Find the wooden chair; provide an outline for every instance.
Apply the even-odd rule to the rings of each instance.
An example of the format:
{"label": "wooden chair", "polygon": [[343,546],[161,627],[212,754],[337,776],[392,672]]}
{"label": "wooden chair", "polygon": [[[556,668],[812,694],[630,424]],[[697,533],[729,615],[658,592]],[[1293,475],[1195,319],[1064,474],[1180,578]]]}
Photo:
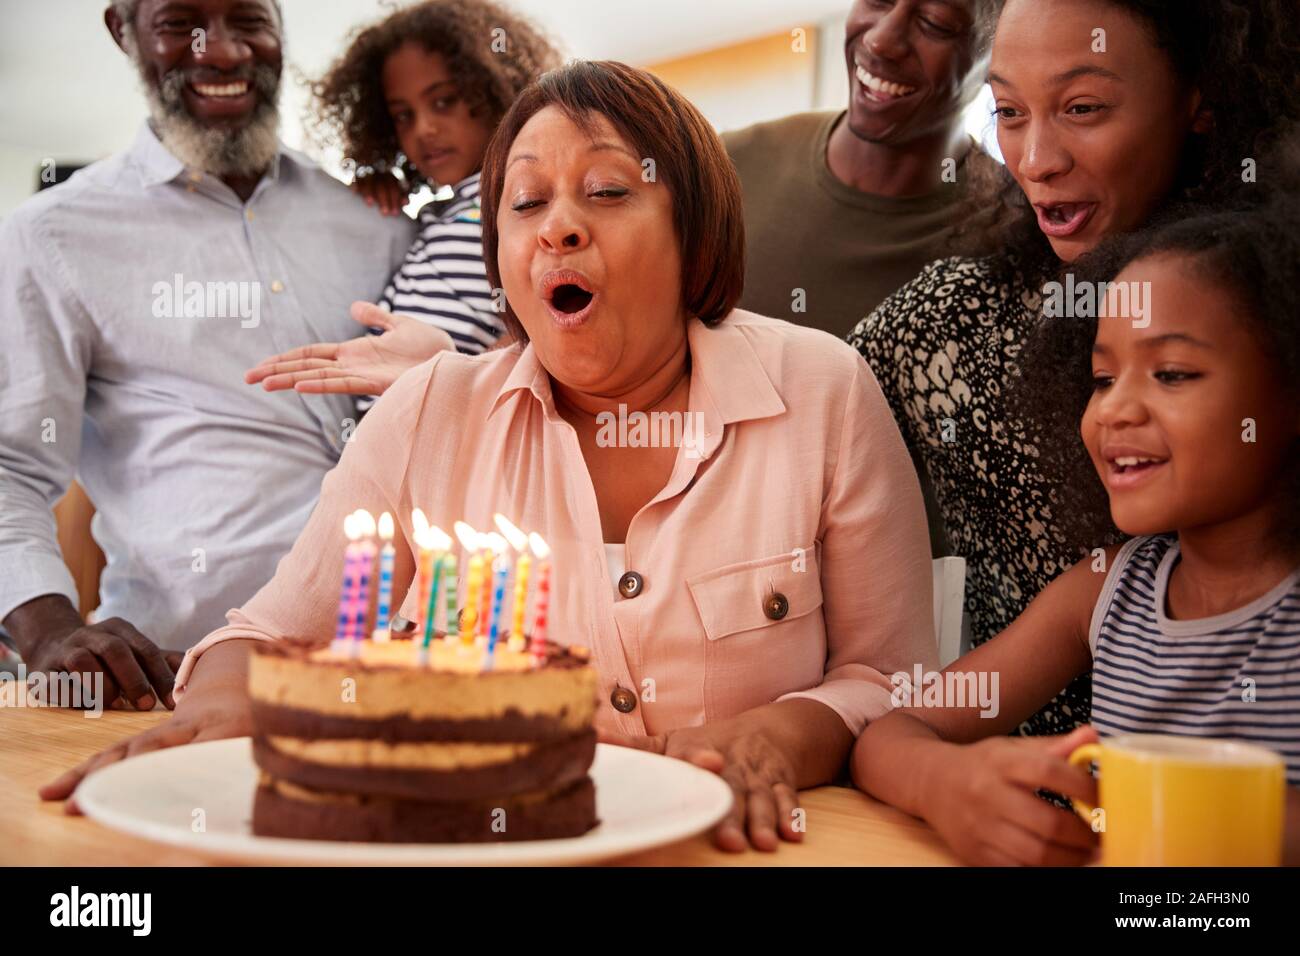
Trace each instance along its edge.
{"label": "wooden chair", "polygon": [[105,556],[93,538],[90,527],[95,508],[80,485],[74,482],[66,494],[54,507],[59,545],[64,559],[76,583],[79,599],[79,611],[85,617],[99,606],[99,577],[106,564]]}

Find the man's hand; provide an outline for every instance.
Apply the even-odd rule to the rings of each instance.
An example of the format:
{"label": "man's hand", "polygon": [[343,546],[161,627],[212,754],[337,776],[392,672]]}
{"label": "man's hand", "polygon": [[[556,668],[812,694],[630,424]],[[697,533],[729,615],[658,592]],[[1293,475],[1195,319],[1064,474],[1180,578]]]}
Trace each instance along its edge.
{"label": "man's hand", "polygon": [[270,357],[246,373],[247,384],[261,384],[266,391],[292,389],[304,393],[333,393],[380,395],[404,372],[426,361],[441,351],[455,349],[451,337],[443,330],[409,316],[390,313],[370,303],[354,301],[350,311],[351,317],[362,326],[383,328],[381,335],[365,335],[340,343],[322,343],[301,347]]}
{"label": "man's hand", "polygon": [[152,710],[159,699],[169,708],[173,707],[172,693],[175,675],[182,657],[181,652],[164,652],[126,620],[115,618],[93,624],[85,624],[67,598],[61,595],[47,595],[28,602],[11,612],[3,623],[14,639],[29,672],[67,673],[79,676],[89,691],[96,673],[104,674],[104,707],[108,707],[120,696],[140,710]]}

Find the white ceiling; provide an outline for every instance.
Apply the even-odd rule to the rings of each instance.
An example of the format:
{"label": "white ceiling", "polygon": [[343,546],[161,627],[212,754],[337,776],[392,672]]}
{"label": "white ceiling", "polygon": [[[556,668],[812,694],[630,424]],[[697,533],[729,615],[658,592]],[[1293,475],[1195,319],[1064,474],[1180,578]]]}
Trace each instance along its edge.
{"label": "white ceiling", "polygon": [[[105,0],[0,0],[0,145],[31,148],[61,159],[94,159],[128,144],[145,111],[133,72],[101,24]],[[503,0],[539,23],[571,56],[645,63],[720,46],[846,12],[848,0]],[[311,76],[319,75],[341,49],[349,29],[384,15],[378,0],[284,0],[289,63]],[[304,96],[285,82],[285,139],[297,145],[297,118]]]}

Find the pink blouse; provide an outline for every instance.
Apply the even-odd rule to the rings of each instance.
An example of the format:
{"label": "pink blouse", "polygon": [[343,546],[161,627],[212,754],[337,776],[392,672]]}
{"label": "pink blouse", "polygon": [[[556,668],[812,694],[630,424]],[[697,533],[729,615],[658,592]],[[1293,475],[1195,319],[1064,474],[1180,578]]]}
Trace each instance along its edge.
{"label": "pink blouse", "polygon": [[[394,596],[405,594],[413,574],[411,511],[417,506],[448,533],[458,518],[490,531],[494,511],[544,536],[553,549],[549,635],[554,641],[590,647],[601,683],[598,727],[627,734],[652,734],[722,718],[780,699],[816,699],[837,713],[854,734],[890,708],[891,673],[937,667],[927,529],[918,481],[894,420],[871,372],[856,350],[826,334],[736,309],[716,328],[691,319],[687,335],[692,361],[689,407],[702,432],[694,446],[681,446],[668,484],[633,517],[626,536],[625,565],[640,576],[640,591],[627,598],[611,588],[597,502],[576,433],[554,407],[549,377],[531,346],[516,346],[471,357],[447,351],[402,376],[362,420],[337,467],[323,480],[321,497],[307,525],[269,583],[188,653],[178,676],[176,698],[181,698],[196,660],[216,642],[233,638],[279,639],[287,635],[330,641],[334,633],[342,562],[344,516],[360,507],[397,521]],[[616,711],[610,697],[619,687],[635,692],[631,713]],[[400,608],[404,617],[417,619],[414,588]]]}

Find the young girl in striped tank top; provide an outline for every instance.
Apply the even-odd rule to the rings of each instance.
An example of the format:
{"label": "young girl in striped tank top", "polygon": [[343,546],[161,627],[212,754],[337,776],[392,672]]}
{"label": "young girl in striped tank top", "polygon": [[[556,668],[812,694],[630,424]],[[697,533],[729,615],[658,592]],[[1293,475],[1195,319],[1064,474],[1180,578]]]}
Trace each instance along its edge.
{"label": "young girl in striped tank top", "polygon": [[[1089,288],[1108,304],[1099,318],[1047,318],[1026,351],[1020,388],[1042,428],[1041,457],[1058,479],[1057,507],[1091,523],[1092,541],[1131,535],[1124,545],[1098,548],[1050,584],[1005,632],[950,665],[931,693],[867,727],[853,752],[853,779],[866,791],[929,821],[964,859],[977,863],[1079,864],[1092,858],[1097,836],[1074,814],[1036,796],[1043,789],[1096,805],[1095,782],[1065,759],[1080,744],[1113,734],[1139,732],[1240,739],[1274,750],[1286,761],[1288,786],[1284,860],[1300,864],[1300,459],[1300,202],[1282,197],[1247,208],[1169,217],[1140,234],[1116,238],[1074,266],[1076,291]],[[1093,671],[1092,725],[1054,739],[1004,736],[1074,677]],[[981,699],[942,699],[958,675]]]}
{"label": "young girl in striped tank top", "polygon": [[[401,9],[358,33],[327,75],[314,88],[321,138],[342,145],[346,165],[357,172],[352,186],[383,215],[399,215],[412,194],[427,185],[435,191],[434,199],[419,209],[419,233],[378,303],[355,302],[350,313],[372,335],[340,343],[314,343],[267,358],[245,377],[269,390],[380,395],[403,371],[447,348],[477,355],[497,343],[506,330],[483,264],[478,182],[486,148],[497,124],[520,91],[560,59],[541,32],[525,19],[488,0],[427,0]],[[372,401],[364,398],[357,405],[364,410]]]}

